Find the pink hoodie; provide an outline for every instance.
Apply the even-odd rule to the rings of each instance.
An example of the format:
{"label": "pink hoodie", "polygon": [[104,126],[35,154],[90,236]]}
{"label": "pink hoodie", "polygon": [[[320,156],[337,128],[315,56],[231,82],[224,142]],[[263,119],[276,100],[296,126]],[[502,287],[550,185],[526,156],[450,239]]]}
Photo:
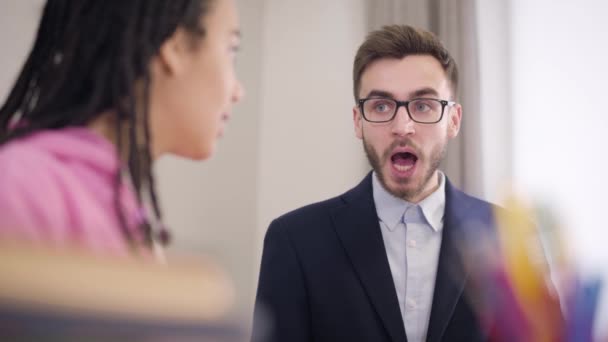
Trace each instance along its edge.
{"label": "pink hoodie", "polygon": [[[113,144],[87,128],[66,128],[59,130],[46,130],[8,143],[0,148],[0,239],[23,240],[59,246],[75,245],[96,253],[118,255],[126,255],[131,252],[121,230],[118,215],[115,208],[115,176],[118,165],[117,153]],[[121,198],[132,234],[139,242],[143,236],[135,227],[142,217],[133,189],[125,183],[121,190]]]}

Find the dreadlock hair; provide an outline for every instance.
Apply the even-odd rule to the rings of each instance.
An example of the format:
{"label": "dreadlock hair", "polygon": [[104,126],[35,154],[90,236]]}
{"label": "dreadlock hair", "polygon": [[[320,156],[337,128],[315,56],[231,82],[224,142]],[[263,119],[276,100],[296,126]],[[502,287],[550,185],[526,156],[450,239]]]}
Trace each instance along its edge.
{"label": "dreadlock hair", "polygon": [[[6,101],[0,109],[0,145],[40,130],[57,129],[72,126],[85,126],[106,111],[116,112],[116,143],[119,157],[126,149],[128,161],[127,169],[140,205],[144,205],[141,196],[146,195],[151,203],[155,222],[161,226],[155,233],[148,218],[141,226],[148,245],[155,239],[166,245],[169,239],[168,232],[162,226],[162,216],[156,194],[150,149],[151,141],[148,113],[151,79],[149,64],[164,42],[179,28],[183,28],[195,38],[202,39],[206,33],[200,19],[209,12],[213,0],[48,0],[44,8],[34,45]],[[134,248],[134,240],[130,233],[120,197],[123,175],[119,166],[115,180],[115,206],[125,237]],[[135,82],[143,82],[143,99],[136,99]],[[122,135],[128,129],[128,150]],[[136,108],[137,103],[143,104],[143,108]]]}

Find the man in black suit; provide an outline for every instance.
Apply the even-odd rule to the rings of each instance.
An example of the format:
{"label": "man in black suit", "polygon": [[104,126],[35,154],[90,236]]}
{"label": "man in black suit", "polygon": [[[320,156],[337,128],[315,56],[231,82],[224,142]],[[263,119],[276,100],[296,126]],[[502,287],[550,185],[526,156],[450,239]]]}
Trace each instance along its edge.
{"label": "man in black suit", "polygon": [[463,109],[455,100],[457,93],[457,68],[453,59],[434,34],[407,26],[395,25],[370,33],[357,52],[353,71],[355,103],[353,117],[356,136],[360,139],[373,170],[357,186],[340,196],[301,208],[275,219],[270,226],[265,237],[254,319],[254,336],[261,336],[262,341],[299,342],[410,341],[483,341],[486,334],[465,291],[469,282],[458,248],[465,237],[471,235],[471,227],[493,229],[493,206],[457,190],[438,168],[445,155],[448,141],[458,135]]}

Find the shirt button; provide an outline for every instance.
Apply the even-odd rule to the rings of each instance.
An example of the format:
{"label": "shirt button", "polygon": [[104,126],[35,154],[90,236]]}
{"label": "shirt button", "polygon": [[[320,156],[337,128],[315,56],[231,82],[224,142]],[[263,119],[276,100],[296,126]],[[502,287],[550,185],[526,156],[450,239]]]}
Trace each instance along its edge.
{"label": "shirt button", "polygon": [[408,245],[409,247],[414,248],[418,245],[417,244],[415,240],[409,240]]}
{"label": "shirt button", "polygon": [[410,299],[406,299],[406,306],[411,309],[415,309],[416,307],[416,302]]}

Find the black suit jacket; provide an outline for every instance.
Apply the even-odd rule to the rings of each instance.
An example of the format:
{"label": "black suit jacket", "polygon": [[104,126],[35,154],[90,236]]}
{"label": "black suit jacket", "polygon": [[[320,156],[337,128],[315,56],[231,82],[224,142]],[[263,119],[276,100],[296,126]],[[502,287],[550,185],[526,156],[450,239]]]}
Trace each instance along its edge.
{"label": "black suit jacket", "polygon": [[[272,222],[266,234],[260,272],[254,320],[254,341],[303,342],[407,341],[396,293],[381,233],[372,193],[371,172],[361,183],[341,196],[301,208],[280,217]],[[470,227],[493,229],[493,205],[467,195],[453,187],[446,178],[446,201],[443,232],[433,302],[426,341],[483,341],[485,335],[464,292],[467,281],[467,275],[456,246],[462,238],[468,236]]]}

